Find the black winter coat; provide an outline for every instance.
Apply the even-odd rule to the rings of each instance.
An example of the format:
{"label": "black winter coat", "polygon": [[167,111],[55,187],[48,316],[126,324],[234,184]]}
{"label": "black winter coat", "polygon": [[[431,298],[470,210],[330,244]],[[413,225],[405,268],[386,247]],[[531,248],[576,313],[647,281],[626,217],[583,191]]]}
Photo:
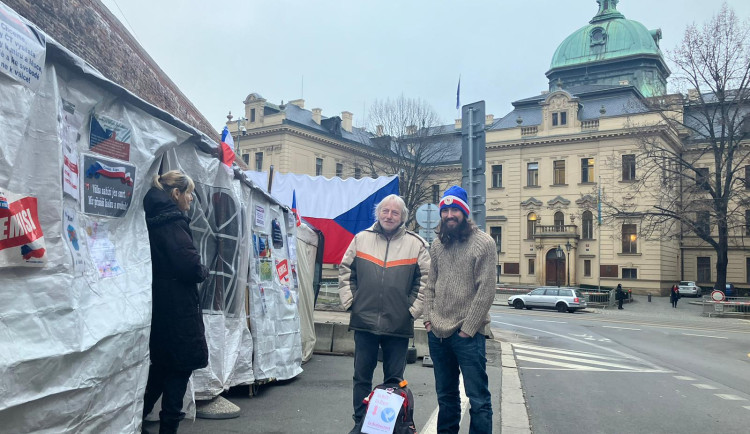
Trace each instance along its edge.
{"label": "black winter coat", "polygon": [[143,199],[151,251],[153,281],[152,287],[153,312],[152,317],[150,343],[151,363],[182,371],[190,371],[208,366],[208,352],[199,300],[197,284],[205,280],[209,270],[201,264],[200,255],[194,246],[188,218],[179,209],[166,192],[152,187]]}

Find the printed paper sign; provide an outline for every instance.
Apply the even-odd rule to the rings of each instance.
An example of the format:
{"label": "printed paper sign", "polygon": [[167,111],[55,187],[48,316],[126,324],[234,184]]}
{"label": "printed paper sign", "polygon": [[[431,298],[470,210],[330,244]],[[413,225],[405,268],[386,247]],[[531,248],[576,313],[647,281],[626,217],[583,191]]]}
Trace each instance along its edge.
{"label": "printed paper sign", "polygon": [[64,161],[63,168],[63,192],[67,194],[78,201],[80,196],[79,187],[79,165],[77,148],[77,144],[79,136],[79,131],[82,125],[82,119],[80,115],[75,113],[75,105],[62,99],[60,106],[60,111],[59,115],[60,123],[59,130],[60,138],[63,150]]}
{"label": "printed paper sign", "polygon": [[42,75],[46,52],[46,41],[44,36],[25,24],[18,15],[0,3],[0,71],[34,90],[38,89]]}
{"label": "printed paper sign", "polygon": [[255,209],[255,225],[259,227],[265,227],[265,217],[266,211],[264,207],[256,204]]}
{"label": "printed paper sign", "polygon": [[116,248],[109,238],[108,224],[93,221],[88,223],[86,229],[88,246],[91,257],[97,267],[100,278],[112,277],[123,273],[122,269],[119,265],[116,258]]}
{"label": "printed paper sign", "polygon": [[84,187],[82,191],[83,213],[112,217],[123,217],[127,212],[131,203],[134,186],[135,166],[92,155],[83,155],[83,179],[82,183]]}
{"label": "printed paper sign", "polygon": [[63,230],[64,238],[71,252],[75,274],[79,275],[83,273],[85,269],[84,257],[82,252],[85,247],[81,238],[80,226],[78,220],[77,215],[75,210],[68,208],[64,208],[63,225]]}
{"label": "printed paper sign", "polygon": [[367,411],[362,430],[363,433],[376,434],[389,434],[393,433],[394,426],[403,402],[404,398],[397,394],[391,393],[382,389],[376,389],[373,394],[368,405]]}
{"label": "printed paper sign", "polygon": [[284,259],[280,261],[276,261],[276,268],[277,274],[279,278],[280,283],[288,285],[290,281],[289,277],[289,273],[288,260]]}
{"label": "printed paper sign", "polygon": [[35,197],[19,195],[0,189],[0,267],[28,266],[35,267],[43,267],[47,260],[43,231],[39,221],[37,209],[37,201]]}
{"label": "printed paper sign", "polygon": [[126,124],[105,116],[92,114],[91,117],[90,128],[89,147],[91,151],[118,159],[124,161],[129,161],[130,149],[131,130]]}

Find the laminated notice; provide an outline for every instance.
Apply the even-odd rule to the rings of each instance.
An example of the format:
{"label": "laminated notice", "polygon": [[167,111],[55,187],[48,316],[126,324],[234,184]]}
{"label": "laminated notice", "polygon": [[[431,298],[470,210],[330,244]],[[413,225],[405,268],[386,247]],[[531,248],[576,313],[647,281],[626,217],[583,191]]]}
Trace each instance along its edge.
{"label": "laminated notice", "polygon": [[12,267],[19,266],[42,267],[47,261],[46,248],[42,228],[39,221],[37,209],[37,197],[19,195],[0,189],[0,267]]}

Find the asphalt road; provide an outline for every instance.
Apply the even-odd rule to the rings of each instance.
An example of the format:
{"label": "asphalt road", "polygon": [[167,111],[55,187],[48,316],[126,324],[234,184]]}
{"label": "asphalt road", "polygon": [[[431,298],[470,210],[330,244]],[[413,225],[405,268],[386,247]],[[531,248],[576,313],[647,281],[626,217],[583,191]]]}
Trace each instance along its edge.
{"label": "asphalt road", "polygon": [[750,429],[750,324],[741,320],[701,317],[699,306],[682,302],[678,310],[669,310],[668,304],[656,305],[626,306],[625,311],[587,311],[569,314],[538,310],[518,310],[496,306],[493,310],[493,326],[498,337],[512,344],[526,398],[532,431],[536,434],[585,432],[590,433],[748,433]]}

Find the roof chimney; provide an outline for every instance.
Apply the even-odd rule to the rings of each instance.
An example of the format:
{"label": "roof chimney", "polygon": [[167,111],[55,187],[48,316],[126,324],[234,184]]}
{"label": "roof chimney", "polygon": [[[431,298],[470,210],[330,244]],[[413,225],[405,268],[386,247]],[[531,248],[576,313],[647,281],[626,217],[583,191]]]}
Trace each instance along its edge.
{"label": "roof chimney", "polygon": [[494,121],[494,116],[493,114],[489,114],[485,116],[487,117],[486,118],[485,123],[487,125],[492,125]]}
{"label": "roof chimney", "polygon": [[313,108],[312,111],[312,119],[316,124],[320,125],[321,121],[322,108]]}
{"label": "roof chimney", "polygon": [[416,125],[408,125],[406,128],[406,134],[408,135],[412,135],[416,134],[417,130],[417,129]]}
{"label": "roof chimney", "polygon": [[384,126],[382,125],[377,125],[376,128],[376,136],[378,137],[382,137],[384,134]]}
{"label": "roof chimney", "polygon": [[455,120],[455,129],[460,130],[462,127],[462,119],[460,118],[456,119]]}
{"label": "roof chimney", "polygon": [[353,115],[352,113],[347,111],[343,111],[341,114],[342,122],[341,127],[346,131],[351,133],[352,131],[352,123]]}
{"label": "roof chimney", "polygon": [[304,109],[304,99],[296,99],[288,102],[288,104],[292,104],[299,107],[300,108]]}
{"label": "roof chimney", "polygon": [[698,89],[689,89],[688,92],[688,101],[691,102],[697,101],[701,98],[700,97]]}

